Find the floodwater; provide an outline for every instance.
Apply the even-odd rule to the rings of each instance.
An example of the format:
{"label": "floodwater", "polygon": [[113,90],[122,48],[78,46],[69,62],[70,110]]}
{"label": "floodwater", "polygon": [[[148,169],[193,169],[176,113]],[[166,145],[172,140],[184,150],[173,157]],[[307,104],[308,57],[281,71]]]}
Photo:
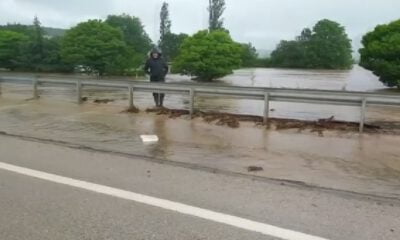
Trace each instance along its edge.
{"label": "floodwater", "polygon": [[[128,106],[128,96],[127,91],[104,88],[84,88],[83,96],[88,98],[88,103],[81,105],[75,104],[75,93],[73,88],[47,87],[40,87],[41,100],[27,101],[32,95],[32,87],[9,84],[2,84],[2,94],[0,98],[0,132],[69,143],[107,151],[147,156],[154,158],[244,174],[252,174],[264,177],[303,182],[317,186],[385,196],[400,198],[400,160],[399,135],[364,134],[326,131],[322,137],[315,133],[308,132],[300,133],[288,130],[282,131],[268,130],[253,123],[242,123],[238,130],[206,123],[200,119],[190,120],[183,118],[176,119],[144,113],[136,114],[126,114],[120,113]],[[369,72],[359,67],[349,71],[322,71],[267,69],[243,69],[213,84],[278,87],[367,91],[389,91]],[[307,104],[277,103],[273,102],[271,116],[278,117],[314,120],[333,116],[337,119],[355,121],[359,119],[359,108]],[[255,101],[198,96],[196,100],[196,107],[201,110],[261,115],[263,110],[262,101]],[[400,123],[400,109],[369,107],[367,117],[368,122]],[[172,108],[188,108],[188,99],[181,96],[167,95],[166,106]],[[135,93],[134,103],[141,109],[153,106],[152,95],[145,93]],[[145,145],[140,140],[140,134],[157,134],[161,140],[157,144]],[[168,75],[168,82],[191,82],[187,76]],[[254,173],[247,173],[247,166],[261,166],[265,171]],[[110,99],[115,101],[106,104],[93,104],[94,99]],[[45,78],[70,78],[75,76],[46,75]],[[5,137],[0,137],[0,141],[6,141]]]}
{"label": "floodwater", "polygon": [[[334,90],[361,91],[379,92],[394,91],[386,88],[371,72],[355,65],[352,70],[300,70],[278,69],[244,69],[238,70],[233,74],[211,84],[222,85],[265,87]],[[322,118],[329,118],[333,116],[338,120],[358,122],[360,118],[360,108],[356,107],[320,105],[314,104],[272,102],[270,116],[278,118],[291,118],[305,120],[316,120]],[[224,97],[197,96],[195,102],[195,107],[200,110],[206,111],[234,113],[256,115],[262,115],[264,106],[262,101],[239,99],[231,99]],[[83,96],[88,97],[90,102],[96,99],[111,99],[115,101],[109,104],[126,105],[128,96],[126,91],[98,88],[85,88]],[[389,123],[400,122],[400,108],[387,107],[369,107],[367,113],[367,121],[378,123],[384,122]],[[74,89],[48,87],[42,89],[41,96],[47,98],[61,98],[70,101],[75,101]],[[164,104],[169,108],[187,109],[189,104],[188,98],[168,94]],[[145,93],[135,93],[134,100],[137,107],[143,109],[154,106],[151,94]],[[167,82],[192,82],[188,76],[168,75]],[[22,87],[12,87],[11,93],[21,93],[30,94],[31,89]],[[74,76],[44,75],[48,78],[69,78]]]}
{"label": "floodwater", "polygon": [[[124,107],[110,104],[87,104],[79,105],[65,101],[42,99],[35,101],[28,101],[4,96],[0,98],[0,151],[6,151],[8,137],[1,132],[5,132],[12,135],[27,136],[36,139],[45,139],[47,143],[60,144],[81,148],[99,149],[104,152],[129,154],[133,157],[144,156],[179,163],[196,168],[203,167],[248,175],[302,182],[316,186],[382,196],[400,198],[400,161],[399,135],[364,134],[326,131],[323,136],[309,132],[265,130],[263,126],[256,126],[252,123],[241,123],[241,128],[235,129],[206,123],[200,119],[189,120],[183,117],[176,119],[146,113],[132,114],[121,113]],[[143,144],[140,139],[141,134],[154,134],[159,136],[160,142],[153,144]],[[247,173],[248,166],[262,167],[264,171]],[[27,161],[35,161],[27,156]],[[114,158],[110,154],[110,162]]]}
{"label": "floodwater", "polygon": [[224,82],[234,85],[261,87],[286,88],[311,89],[354,91],[375,91],[385,89],[385,86],[379,81],[377,77],[370,72],[359,66],[355,65],[352,70],[312,70],[290,69],[276,69],[272,68],[268,69],[246,69],[237,71],[235,75],[229,76],[223,79]]}

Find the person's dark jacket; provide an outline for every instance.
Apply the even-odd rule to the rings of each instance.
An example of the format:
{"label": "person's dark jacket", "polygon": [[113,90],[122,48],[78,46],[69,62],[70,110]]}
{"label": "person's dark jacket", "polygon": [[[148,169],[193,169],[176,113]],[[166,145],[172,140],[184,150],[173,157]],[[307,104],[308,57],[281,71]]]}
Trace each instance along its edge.
{"label": "person's dark jacket", "polygon": [[166,74],[167,74],[169,69],[167,63],[161,58],[160,53],[158,58],[156,58],[150,57],[146,62],[144,69],[146,73],[150,75],[152,81],[164,81],[165,79]]}

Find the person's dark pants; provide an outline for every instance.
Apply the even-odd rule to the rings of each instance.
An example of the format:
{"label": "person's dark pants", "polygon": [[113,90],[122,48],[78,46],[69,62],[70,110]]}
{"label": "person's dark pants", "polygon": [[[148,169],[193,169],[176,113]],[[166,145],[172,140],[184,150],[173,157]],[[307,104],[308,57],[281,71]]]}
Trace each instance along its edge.
{"label": "person's dark pants", "polygon": [[[157,107],[162,107],[164,102],[165,94],[163,93],[153,93],[154,100]],[[151,76],[150,79],[151,82],[165,82],[165,77],[155,76]]]}

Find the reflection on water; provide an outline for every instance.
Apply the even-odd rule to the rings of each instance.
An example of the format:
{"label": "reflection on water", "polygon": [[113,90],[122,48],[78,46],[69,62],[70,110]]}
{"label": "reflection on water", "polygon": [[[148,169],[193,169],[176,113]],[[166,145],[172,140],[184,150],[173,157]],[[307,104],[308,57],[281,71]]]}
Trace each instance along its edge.
{"label": "reflection on water", "polygon": [[146,148],[150,155],[155,157],[159,159],[167,159],[168,157],[168,152],[169,140],[168,135],[166,132],[166,122],[164,119],[160,118],[153,118],[151,122],[151,127],[150,125],[151,133],[150,131],[144,134],[158,135],[160,143],[154,144],[147,144]]}
{"label": "reflection on water", "polygon": [[[341,71],[335,70],[304,70],[298,69],[294,70],[284,69],[242,69],[212,84],[218,84],[242,86],[285,88],[314,89],[358,91],[387,91],[387,88],[370,72],[356,65],[352,70],[345,70]],[[273,102],[271,105],[271,117],[304,119],[309,120],[315,120],[321,118],[328,118],[334,115],[335,119],[350,121],[358,121],[360,117],[359,108],[355,107],[321,105],[294,103]],[[205,96],[197,96],[195,107],[205,111],[214,111],[258,115],[262,115],[264,106],[262,101],[247,100]],[[88,97],[89,101],[106,98],[116,100],[110,104],[125,105],[128,98],[127,91],[106,88],[86,87],[82,95]],[[369,107],[368,120],[379,121],[400,121],[400,112],[395,108],[383,108]],[[42,97],[48,98],[57,98],[68,99],[68,101],[74,101],[74,89],[50,87],[42,88],[40,93]],[[175,95],[168,95],[166,98],[166,106],[172,108],[188,109],[188,98]],[[142,109],[154,106],[151,94],[143,93],[135,93],[134,98],[135,104]],[[10,85],[8,89],[11,93],[32,95],[30,87],[18,87]],[[186,76],[172,75],[167,76],[167,82],[191,82],[190,78]]]}
{"label": "reflection on water", "polygon": [[313,89],[334,90],[361,91],[369,91],[380,90],[385,88],[383,84],[379,82],[378,78],[370,72],[358,66],[354,66],[353,70],[322,70],[280,69],[251,69],[239,70],[234,74],[223,79],[223,81],[233,85],[262,87],[285,88]]}

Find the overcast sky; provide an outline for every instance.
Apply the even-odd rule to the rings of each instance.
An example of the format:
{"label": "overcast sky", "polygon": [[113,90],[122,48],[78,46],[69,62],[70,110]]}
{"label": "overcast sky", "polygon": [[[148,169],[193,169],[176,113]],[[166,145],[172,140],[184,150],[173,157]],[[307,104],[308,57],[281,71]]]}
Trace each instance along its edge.
{"label": "overcast sky", "polygon": [[[225,27],[229,29],[234,39],[243,42],[252,42],[258,49],[273,49],[281,39],[292,39],[305,27],[311,27],[319,20],[325,18],[337,21],[346,27],[349,35],[352,39],[359,39],[366,32],[372,29],[375,25],[389,22],[400,18],[400,0],[226,0],[227,8],[224,15],[225,21]],[[149,36],[153,39],[158,38],[159,13],[161,6],[162,0],[67,0],[63,1],[55,0],[0,0],[0,24],[19,22],[25,24],[30,24],[36,14],[44,26],[66,28],[72,27],[82,20],[104,18],[108,15],[125,13],[139,17],[142,21]],[[170,5],[170,12],[172,23],[172,30],[177,33],[184,32],[190,34],[207,27],[207,14],[206,7],[209,0],[166,0]]]}

